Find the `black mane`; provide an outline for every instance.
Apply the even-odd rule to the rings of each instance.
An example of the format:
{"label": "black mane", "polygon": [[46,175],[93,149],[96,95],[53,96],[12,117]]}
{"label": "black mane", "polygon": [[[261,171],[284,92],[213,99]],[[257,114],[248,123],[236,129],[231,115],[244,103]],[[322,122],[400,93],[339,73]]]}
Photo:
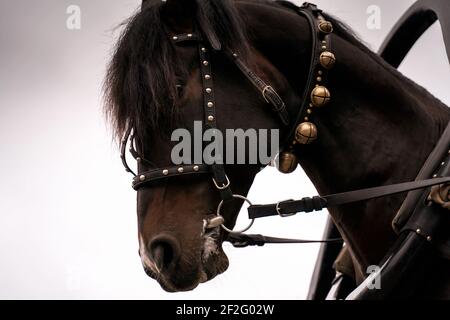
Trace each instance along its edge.
{"label": "black mane", "polygon": [[[122,137],[128,126],[132,126],[138,139],[142,141],[148,132],[157,132],[168,133],[177,117],[177,78],[186,76],[187,66],[180,64],[176,56],[174,45],[169,36],[170,31],[163,18],[163,10],[165,2],[158,0],[146,0],[141,11],[125,22],[126,26],[120,37],[108,69],[104,85],[105,99],[105,111],[112,124],[116,137]],[[245,25],[235,7],[234,2],[253,2],[271,6],[283,6],[279,2],[264,0],[188,0],[193,2],[196,12],[195,21],[205,21],[221,42],[222,46],[239,52],[244,60],[250,59],[246,54],[250,46],[246,36]],[[324,13],[325,18],[333,23],[336,33],[368,54],[371,58],[401,79],[415,86],[412,82],[404,77],[364,44],[349,27],[334,17]]]}
{"label": "black mane", "polygon": [[[105,103],[105,111],[112,124],[116,137],[121,138],[128,126],[132,126],[137,137],[143,138],[148,130],[162,132],[170,128],[176,118],[177,110],[177,78],[187,74],[187,66],[177,63],[180,59],[176,58],[174,45],[169,36],[169,30],[163,16],[163,10],[165,3],[160,0],[147,0],[140,11],[125,22],[126,26],[120,37],[108,69],[104,85]],[[231,48],[245,55],[247,43],[244,26],[231,0],[195,0],[197,15],[194,20],[204,20],[220,40],[223,48]]]}

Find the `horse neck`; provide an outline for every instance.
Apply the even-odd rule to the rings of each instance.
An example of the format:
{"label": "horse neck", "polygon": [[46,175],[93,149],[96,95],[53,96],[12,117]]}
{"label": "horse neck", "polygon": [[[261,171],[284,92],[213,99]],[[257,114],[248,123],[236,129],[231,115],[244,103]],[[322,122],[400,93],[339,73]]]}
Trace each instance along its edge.
{"label": "horse neck", "polygon": [[[303,147],[300,151],[300,163],[321,194],[326,194],[413,180],[450,119],[448,109],[423,89],[413,83],[375,56],[370,54],[360,46],[334,33],[333,38],[333,50],[337,58],[337,63],[331,71],[328,86],[332,95],[332,102],[321,110],[317,111],[313,120],[318,127],[319,139],[314,144]],[[395,235],[391,227],[391,222],[405,196],[396,196],[334,208],[330,210],[333,219],[348,245],[354,259],[362,272],[368,265],[378,263],[395,239]]]}

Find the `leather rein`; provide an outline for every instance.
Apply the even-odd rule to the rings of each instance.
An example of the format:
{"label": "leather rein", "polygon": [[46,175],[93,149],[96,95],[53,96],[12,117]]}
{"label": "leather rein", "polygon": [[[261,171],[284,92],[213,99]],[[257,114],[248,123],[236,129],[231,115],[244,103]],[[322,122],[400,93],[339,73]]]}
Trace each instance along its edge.
{"label": "leather rein", "polygon": [[[206,174],[212,177],[213,184],[220,194],[222,200],[219,205],[215,217],[204,220],[204,232],[221,227],[228,232],[228,239],[235,247],[260,246],[267,244],[344,242],[342,239],[310,240],[277,238],[260,235],[249,235],[243,233],[251,228],[255,219],[270,216],[288,217],[301,212],[312,212],[335,206],[373,199],[444,184],[450,183],[450,177],[438,178],[403,183],[323,196],[283,201],[274,204],[254,205],[244,196],[233,194],[230,181],[222,164],[198,164],[157,168],[149,161],[139,154],[135,145],[133,130],[133,124],[129,123],[128,128],[121,143],[121,158],[126,171],[133,174],[132,187],[137,191],[144,187],[148,187],[151,183],[165,179],[170,178],[200,174]],[[296,143],[300,141],[312,142],[314,138],[309,130],[309,135],[298,137],[300,127],[304,128],[305,123],[309,124],[309,129],[315,128],[313,124],[309,122],[313,107],[320,107],[320,103],[325,104],[329,98],[329,91],[321,85],[326,79],[329,63],[334,56],[325,54],[325,65],[323,58],[325,53],[330,53],[332,25],[321,15],[321,11],[314,4],[306,3],[300,8],[281,0],[281,4],[293,9],[300,15],[306,17],[313,35],[313,40],[309,73],[303,96],[302,104],[295,116],[290,116],[282,99],[272,87],[266,83],[241,60],[238,54],[232,51],[224,51],[267,103],[271,105],[273,112],[277,114],[281,123],[289,130],[288,138],[284,149],[292,150]],[[202,81],[204,118],[203,122],[205,130],[217,128],[215,107],[214,86],[210,55],[220,50],[220,41],[206,30],[201,32],[178,35],[172,37],[172,41],[177,45],[184,43],[197,43],[199,55]],[[251,223],[244,230],[236,231],[227,228],[221,210],[224,204],[237,198],[249,202],[248,212]],[[138,173],[133,172],[127,162],[126,150],[129,143],[129,151],[138,163]],[[315,93],[319,88],[328,95],[318,97]],[[140,170],[145,167],[153,169],[147,170]]]}

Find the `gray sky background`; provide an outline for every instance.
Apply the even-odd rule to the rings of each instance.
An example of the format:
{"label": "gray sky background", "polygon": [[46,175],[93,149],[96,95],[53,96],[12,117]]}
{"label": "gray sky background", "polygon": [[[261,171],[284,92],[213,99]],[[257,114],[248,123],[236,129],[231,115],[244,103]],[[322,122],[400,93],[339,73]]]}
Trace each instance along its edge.
{"label": "gray sky background", "polygon": [[[112,30],[139,6],[139,1],[74,0],[70,1],[54,0],[0,0],[0,177],[0,299],[220,299],[305,299],[318,248],[317,245],[273,247],[239,250],[225,246],[232,265],[227,273],[189,293],[167,294],[143,273],[138,255],[135,207],[135,194],[130,187],[130,176],[125,174],[101,112],[101,86],[107,61],[117,32]],[[316,4],[350,24],[375,51],[392,26],[413,1],[380,1],[320,0]],[[447,62],[439,26],[435,25],[420,41],[401,68],[403,72],[449,104],[450,69]],[[253,202],[269,202],[315,194],[314,188],[300,169],[290,176],[284,176],[269,168],[259,175],[250,195]],[[326,216],[324,212],[313,216],[297,216],[288,221],[275,218],[257,222],[252,232],[291,237],[320,238]],[[67,6],[79,5],[82,12],[82,30],[72,31],[66,28]],[[378,5],[381,9],[381,30],[369,30],[366,25],[367,17],[366,10],[369,5]],[[239,223],[245,224],[245,216]]]}

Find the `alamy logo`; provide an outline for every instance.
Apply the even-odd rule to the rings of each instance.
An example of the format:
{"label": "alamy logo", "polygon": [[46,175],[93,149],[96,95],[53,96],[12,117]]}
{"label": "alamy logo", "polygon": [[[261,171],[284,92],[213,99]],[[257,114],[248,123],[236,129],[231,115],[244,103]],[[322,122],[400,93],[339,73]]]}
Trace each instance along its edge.
{"label": "alamy logo", "polygon": [[369,15],[367,21],[366,25],[369,30],[380,30],[381,28],[381,9],[379,6],[375,5],[370,5],[367,9],[367,14]]}
{"label": "alamy logo", "polygon": [[69,15],[66,21],[66,26],[68,30],[80,30],[81,28],[81,8],[77,5],[69,5],[66,10],[66,14]]}
{"label": "alamy logo", "polygon": [[369,274],[369,275],[366,281],[367,288],[370,290],[380,290],[381,288],[381,268],[375,265],[371,265],[367,267],[366,273]]}
{"label": "alamy logo", "polygon": [[171,142],[178,142],[171,151],[171,159],[174,165],[199,164],[267,164],[271,162],[279,150],[279,129],[273,129],[269,130],[265,129],[249,129],[244,131],[243,129],[227,129],[224,134],[217,128],[203,130],[203,125],[201,121],[196,121],[194,124],[193,136],[188,129],[177,129],[172,133]]}

